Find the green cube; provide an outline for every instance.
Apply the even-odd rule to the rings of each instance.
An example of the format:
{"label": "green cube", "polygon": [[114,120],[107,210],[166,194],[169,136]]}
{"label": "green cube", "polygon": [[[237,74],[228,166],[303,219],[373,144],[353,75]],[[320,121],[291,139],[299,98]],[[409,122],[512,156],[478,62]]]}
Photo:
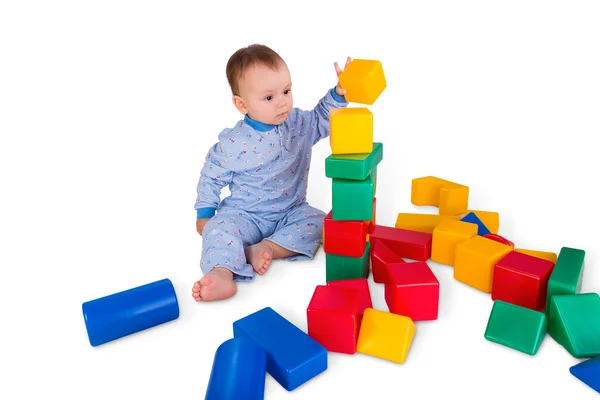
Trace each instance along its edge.
{"label": "green cube", "polygon": [[367,241],[365,251],[361,257],[351,257],[332,254],[326,254],[326,282],[338,280],[356,279],[369,277],[370,269],[370,243]]}
{"label": "green cube", "polygon": [[581,289],[585,251],[580,249],[576,249],[567,247],[563,247],[560,252],[555,265],[549,279],[547,293],[547,307],[546,312],[548,312],[552,296],[557,295],[563,295],[579,293]]}
{"label": "green cube", "polygon": [[535,355],[539,349],[547,333],[547,319],[545,314],[537,311],[502,301],[497,299],[493,305],[484,336],[487,340],[500,344],[530,355]]}
{"label": "green cube", "polygon": [[332,185],[332,220],[371,220],[373,217],[373,201],[375,193],[373,178],[373,174],[370,174],[365,180],[351,180],[334,178]]}
{"label": "green cube", "polygon": [[325,163],[325,173],[327,177],[354,180],[362,180],[366,179],[382,160],[383,156],[383,147],[382,143],[373,142],[373,150],[371,153],[351,154],[335,155],[333,154],[326,158]]}
{"label": "green cube", "polygon": [[559,295],[552,296],[548,318],[548,333],[575,358],[589,358],[600,355],[600,296],[596,293],[577,293],[579,294]]}

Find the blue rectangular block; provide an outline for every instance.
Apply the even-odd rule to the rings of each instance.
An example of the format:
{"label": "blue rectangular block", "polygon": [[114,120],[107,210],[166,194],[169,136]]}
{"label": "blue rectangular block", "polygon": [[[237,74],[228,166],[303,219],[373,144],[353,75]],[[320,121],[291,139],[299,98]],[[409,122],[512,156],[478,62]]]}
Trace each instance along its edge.
{"label": "blue rectangular block", "polygon": [[234,322],[233,327],[234,337],[243,337],[251,339],[264,349],[267,355],[267,372],[280,384],[287,390],[291,391],[327,369],[328,363],[326,348],[305,333],[271,308],[267,307]]}
{"label": "blue rectangular block", "polygon": [[481,236],[492,233],[490,231],[483,223],[475,213],[471,212],[470,212],[461,219],[462,223],[463,222],[473,223],[478,225],[478,235]]}

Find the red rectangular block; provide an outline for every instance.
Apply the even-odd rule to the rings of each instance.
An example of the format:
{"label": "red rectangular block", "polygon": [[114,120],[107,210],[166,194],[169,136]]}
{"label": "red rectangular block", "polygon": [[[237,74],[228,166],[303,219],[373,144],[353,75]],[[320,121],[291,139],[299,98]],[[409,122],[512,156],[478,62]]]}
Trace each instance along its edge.
{"label": "red rectangular block", "polygon": [[405,261],[388,247],[382,241],[370,238],[371,246],[371,264],[373,280],[376,283],[386,283],[388,275],[387,265],[393,263],[404,263]]}
{"label": "red rectangular block", "polygon": [[366,308],[372,308],[372,301],[369,287],[367,278],[358,278],[356,279],[341,280],[333,281],[329,281],[326,286],[332,286],[343,287],[357,290],[359,295],[358,312],[361,318]]}
{"label": "red rectangular block", "polygon": [[399,256],[419,261],[427,261],[431,255],[432,234],[428,233],[415,231],[380,225],[376,225],[370,234],[370,241],[377,240],[381,241]]}
{"label": "red rectangular block", "polygon": [[385,285],[385,300],[391,313],[402,315],[409,317],[414,321],[429,320],[435,320],[438,318],[439,294],[439,282],[438,280],[426,262],[408,262],[410,263],[388,264],[388,270],[389,278]]}
{"label": "red rectangular block", "polygon": [[324,253],[350,257],[361,257],[364,253],[366,245],[366,238],[372,221],[340,221],[332,219],[332,210],[326,216],[324,220]]}

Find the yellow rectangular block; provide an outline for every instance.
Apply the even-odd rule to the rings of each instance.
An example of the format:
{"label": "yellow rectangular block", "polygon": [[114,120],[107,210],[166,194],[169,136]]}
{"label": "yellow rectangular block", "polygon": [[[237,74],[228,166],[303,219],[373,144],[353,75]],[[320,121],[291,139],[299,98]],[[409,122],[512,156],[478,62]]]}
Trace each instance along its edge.
{"label": "yellow rectangular block", "polygon": [[557,254],[553,252],[551,252],[532,250],[519,248],[514,250],[517,252],[521,252],[519,253],[527,254],[532,256],[550,261],[556,264],[557,258]]}
{"label": "yellow rectangular block", "polygon": [[342,71],[339,77],[340,84],[346,91],[345,98],[348,102],[352,102],[372,105],[380,95],[386,87],[386,81],[383,69],[382,63],[377,60],[353,59],[347,67]]}
{"label": "yellow rectangular block", "polygon": [[475,214],[488,229],[492,234],[497,234],[499,229],[499,215],[497,212],[478,210],[468,210],[467,213],[472,212]]}
{"label": "yellow rectangular block", "polygon": [[454,266],[454,278],[459,281],[468,285],[485,293],[491,293],[492,289],[494,266],[498,261],[512,250],[512,247],[502,243],[477,235],[456,245],[456,250]]}
{"label": "yellow rectangular block", "polygon": [[439,215],[457,215],[466,213],[468,207],[469,187],[432,176],[425,176],[427,177],[416,178],[412,180],[411,194],[411,203],[418,206],[434,206],[439,208]]}
{"label": "yellow rectangular block", "polygon": [[416,331],[416,325],[409,317],[371,308],[365,308],[356,347],[357,352],[388,360],[397,363],[404,363],[406,359]]}
{"label": "yellow rectangular block", "polygon": [[435,227],[432,233],[432,237],[431,260],[442,264],[454,266],[456,249],[457,245],[477,235],[478,231],[478,225],[476,224],[450,219],[445,219]]}
{"label": "yellow rectangular block", "polygon": [[333,154],[354,154],[371,153],[373,149],[373,115],[369,109],[365,108],[335,108],[330,110],[330,146]]}
{"label": "yellow rectangular block", "polygon": [[445,219],[450,219],[459,220],[461,216],[447,216],[435,214],[409,213],[398,213],[395,225],[395,228],[405,229],[427,233],[432,233],[434,228]]}

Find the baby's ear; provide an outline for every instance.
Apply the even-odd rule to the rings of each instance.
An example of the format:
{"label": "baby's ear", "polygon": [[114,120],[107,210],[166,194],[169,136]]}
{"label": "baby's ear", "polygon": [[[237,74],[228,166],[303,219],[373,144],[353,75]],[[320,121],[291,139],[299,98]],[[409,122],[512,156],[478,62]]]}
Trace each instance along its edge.
{"label": "baby's ear", "polygon": [[248,111],[244,101],[240,96],[235,95],[232,100],[233,100],[234,105],[239,112],[245,115],[246,113],[247,115]]}

